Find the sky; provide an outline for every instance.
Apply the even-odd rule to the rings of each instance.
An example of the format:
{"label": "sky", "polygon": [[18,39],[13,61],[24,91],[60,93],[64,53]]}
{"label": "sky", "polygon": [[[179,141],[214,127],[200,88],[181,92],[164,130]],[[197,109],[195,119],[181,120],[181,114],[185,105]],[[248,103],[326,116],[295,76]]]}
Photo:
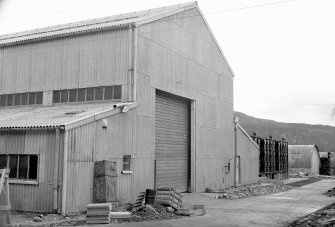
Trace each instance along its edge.
{"label": "sky", "polygon": [[[334,113],[335,109],[335,0],[199,0],[198,4],[234,72],[234,110],[242,112],[255,117],[269,119],[282,122],[330,125],[335,126]],[[96,0],[0,0],[0,35],[10,33],[42,27],[113,15],[128,12],[188,2],[190,0]]]}

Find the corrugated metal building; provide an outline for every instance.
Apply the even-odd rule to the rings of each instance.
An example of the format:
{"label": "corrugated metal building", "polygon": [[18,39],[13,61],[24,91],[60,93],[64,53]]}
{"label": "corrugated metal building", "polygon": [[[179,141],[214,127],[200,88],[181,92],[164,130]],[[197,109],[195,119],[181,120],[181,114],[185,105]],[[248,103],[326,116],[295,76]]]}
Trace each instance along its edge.
{"label": "corrugated metal building", "polygon": [[260,154],[258,145],[249,135],[241,125],[236,124],[236,129],[237,127],[236,134],[236,143],[237,147],[236,148],[237,156],[236,171],[235,173],[237,177],[235,179],[237,185],[244,184],[248,184],[257,183],[259,180],[259,158]]}
{"label": "corrugated metal building", "polygon": [[289,145],[288,147],[289,161],[289,168],[290,172],[306,172],[314,174],[319,174],[320,162],[320,157],[318,147],[315,145]]}
{"label": "corrugated metal building", "polygon": [[[0,37],[0,136],[0,166],[12,168],[10,188],[13,208],[18,210],[71,213],[84,211],[86,205],[92,201],[94,162],[102,160],[116,161],[118,165],[118,198],[120,203],[133,201],[139,192],[155,186],[175,186],[181,191],[202,191],[206,188],[220,188],[232,186],[234,181],[233,171],[225,171],[225,167],[234,159],[233,88],[233,73],[196,3],[183,4],[34,30]],[[257,167],[241,158],[241,183],[254,181]],[[248,154],[247,159],[253,160],[256,152],[248,153],[250,147],[243,142],[241,156]],[[124,159],[130,156],[130,169],[124,170]],[[252,176],[244,168],[255,170]]]}

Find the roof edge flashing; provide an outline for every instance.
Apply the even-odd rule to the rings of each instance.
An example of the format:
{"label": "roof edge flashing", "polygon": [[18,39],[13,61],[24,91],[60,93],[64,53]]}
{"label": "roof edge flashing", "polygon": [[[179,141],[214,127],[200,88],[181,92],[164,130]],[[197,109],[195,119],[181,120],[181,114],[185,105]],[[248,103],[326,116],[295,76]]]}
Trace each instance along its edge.
{"label": "roof edge flashing", "polygon": [[239,128],[243,134],[245,134],[250,141],[259,149],[259,146],[250,136],[241,125],[237,123],[237,128]]}
{"label": "roof edge flashing", "polygon": [[[83,33],[105,30],[119,29],[123,27],[128,28],[132,24],[136,27],[138,22],[149,20],[156,20],[156,16],[161,16],[165,17],[165,14],[172,12],[176,13],[176,11],[189,7],[197,7],[197,2],[189,2],[187,3],[179,4],[162,7],[160,7],[144,10],[115,15],[105,17],[79,21],[75,22],[34,29],[25,31],[8,34],[0,35],[0,47],[24,43],[28,42],[48,39],[52,39],[56,37],[63,37],[82,34]],[[154,15],[150,15],[151,11]]]}
{"label": "roof edge flashing", "polygon": [[4,127],[0,128],[0,131],[24,131],[41,130],[56,130],[57,128],[62,131],[66,130],[65,129],[65,125],[60,125],[56,126],[44,126],[28,127]]}
{"label": "roof edge flashing", "polygon": [[[124,103],[116,104],[111,108],[107,110],[102,111],[93,115],[85,117],[85,118],[78,119],[71,122],[69,122],[64,126],[65,130],[70,130],[76,128],[94,121],[100,120],[107,117],[120,113],[123,113],[128,112],[128,111],[137,107],[137,103],[136,102],[133,102],[129,103]],[[122,110],[126,107],[128,109],[125,111]]]}

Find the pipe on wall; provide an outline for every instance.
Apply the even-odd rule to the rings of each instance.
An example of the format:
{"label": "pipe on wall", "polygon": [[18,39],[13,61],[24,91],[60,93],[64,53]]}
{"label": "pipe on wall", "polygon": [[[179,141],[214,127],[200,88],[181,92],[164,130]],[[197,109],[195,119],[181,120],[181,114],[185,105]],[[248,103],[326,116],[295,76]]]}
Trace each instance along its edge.
{"label": "pipe on wall", "polygon": [[131,63],[132,81],[132,100],[130,101],[136,102],[137,97],[136,92],[137,94],[137,74],[136,70],[137,54],[137,32],[138,34],[137,28],[135,23],[133,23],[131,24],[132,38],[132,46]]}
{"label": "pipe on wall", "polygon": [[64,137],[64,146],[63,151],[64,155],[63,156],[63,171],[62,188],[62,207],[61,211],[62,215],[65,215],[66,213],[66,198],[67,180],[67,164],[68,146],[68,130],[65,130]]}
{"label": "pipe on wall", "polygon": [[59,187],[58,182],[59,161],[60,144],[60,130],[61,129],[57,128],[55,130],[56,137],[55,146],[54,156],[55,155],[54,160],[54,164],[53,183],[53,211],[56,213],[58,213],[59,209],[58,204],[58,191]]}
{"label": "pipe on wall", "polygon": [[234,117],[234,187],[238,186],[237,185],[237,134],[238,122],[239,118],[238,117]]}

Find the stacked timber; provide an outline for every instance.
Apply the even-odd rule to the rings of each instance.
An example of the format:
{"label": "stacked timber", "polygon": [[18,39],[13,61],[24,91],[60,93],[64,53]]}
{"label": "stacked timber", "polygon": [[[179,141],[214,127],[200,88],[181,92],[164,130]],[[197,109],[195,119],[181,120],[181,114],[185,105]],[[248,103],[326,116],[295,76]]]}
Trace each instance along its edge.
{"label": "stacked timber", "polygon": [[129,220],[132,216],[130,212],[122,212],[118,211],[120,212],[111,212],[110,215],[111,219],[125,220]]}
{"label": "stacked timber", "polygon": [[87,205],[86,222],[88,224],[106,224],[110,223],[110,215],[112,208],[112,204],[110,203],[94,203],[96,204],[91,204]]}
{"label": "stacked timber", "polygon": [[134,208],[138,208],[142,206],[143,205],[145,200],[146,194],[145,192],[140,192],[134,205]]}
{"label": "stacked timber", "polygon": [[158,188],[156,192],[155,204],[156,203],[158,203],[164,205],[168,205],[174,208],[174,209],[178,209],[182,207],[182,196],[180,192],[173,188]]}

